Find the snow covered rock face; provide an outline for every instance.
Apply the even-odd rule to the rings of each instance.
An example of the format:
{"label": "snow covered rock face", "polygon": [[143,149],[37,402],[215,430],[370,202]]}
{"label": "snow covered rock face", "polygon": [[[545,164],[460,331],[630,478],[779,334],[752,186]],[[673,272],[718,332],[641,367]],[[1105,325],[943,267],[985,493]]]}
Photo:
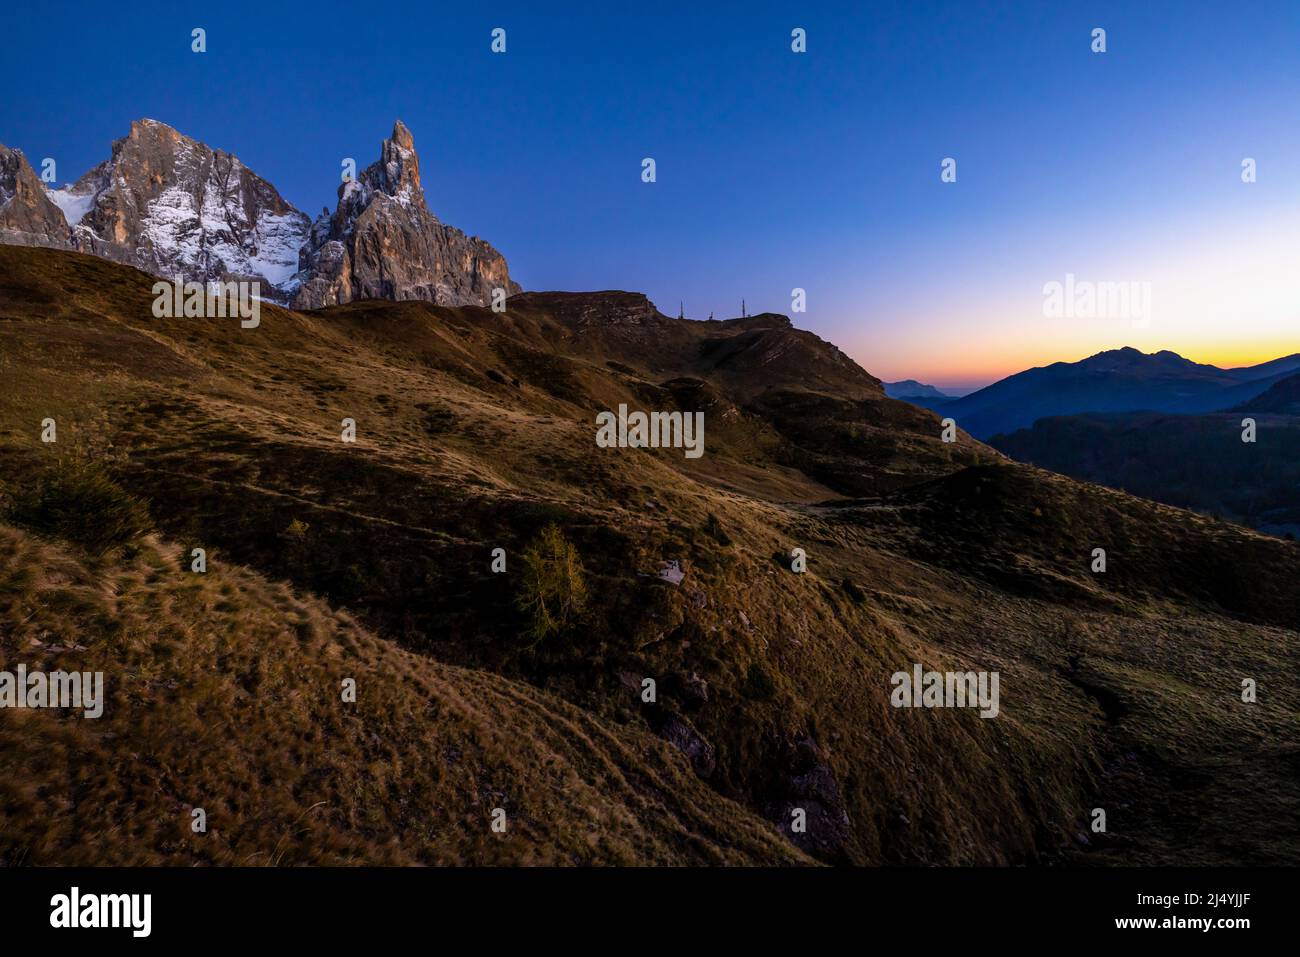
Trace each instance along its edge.
{"label": "snow covered rock face", "polygon": [[494,288],[518,294],[503,256],[484,241],[441,223],[427,207],[410,131],[398,120],[378,159],[356,179],[340,186],[335,213],[323,212],[314,224],[232,154],[212,149],[158,121],[133,121],[128,136],[113,143],[111,157],[62,190],[47,190],[19,151],[0,148],[0,242],[74,249],[133,266],[162,278],[204,282],[259,281],[263,299],[300,308],[313,308],[367,298],[424,300],[446,305],[491,305]]}
{"label": "snow covered rock face", "polygon": [[339,186],[337,208],[331,217],[326,210],[312,227],[310,241],[302,253],[294,303],[296,308],[315,308],[359,299],[424,300],[446,305],[490,305],[494,289],[502,288],[507,296],[522,291],[510,278],[505,258],[486,242],[440,222],[428,208],[420,182],[419,165],[409,130],[398,120],[391,138],[383,142],[380,159],[362,172],[356,180]]}
{"label": "snow covered rock face", "polygon": [[307,217],[284,201],[275,188],[248,169],[233,155],[212,149],[154,120],[134,121],[129,136],[114,143],[110,159],[88,172],[74,185],[50,194],[66,216],[77,249],[129,264],[160,277],[182,276],[190,282],[258,281],[262,286],[262,298],[287,303],[294,292],[299,250],[306,241],[310,226]]}
{"label": "snow covered rock face", "polygon": [[58,207],[47,197],[44,187],[21,151],[7,148],[0,144],[0,242],[11,244],[71,248],[71,237],[63,216]]}

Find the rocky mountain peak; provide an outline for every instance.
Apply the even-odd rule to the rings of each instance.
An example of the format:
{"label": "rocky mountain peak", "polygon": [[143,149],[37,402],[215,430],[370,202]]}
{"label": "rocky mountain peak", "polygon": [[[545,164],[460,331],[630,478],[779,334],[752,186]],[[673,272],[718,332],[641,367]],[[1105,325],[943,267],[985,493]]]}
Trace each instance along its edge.
{"label": "rocky mountain peak", "polygon": [[60,210],[47,196],[43,185],[21,151],[0,145],[0,241],[7,244],[71,248],[71,238],[67,225]]}
{"label": "rocky mountain peak", "polygon": [[396,119],[394,125],[391,141],[400,148],[409,151],[413,151],[413,137],[406,125],[400,119]]}
{"label": "rocky mountain peak", "polygon": [[157,120],[133,120],[127,135],[113,142],[110,157],[70,185],[48,192],[48,199],[60,209],[74,248],[169,278],[178,275],[197,282],[247,281],[260,283],[263,298],[287,303],[298,264],[298,252],[309,233],[309,219],[286,202],[269,182],[256,175],[231,154],[215,150]]}
{"label": "rocky mountain peak", "polygon": [[418,156],[415,154],[413,136],[399,119],[395,124],[392,138],[384,142],[382,152],[385,172],[390,186],[399,190],[405,187],[411,187],[416,190],[420,189]]}
{"label": "rocky mountain peak", "polygon": [[159,121],[143,117],[132,122],[126,136],[112,142],[111,157],[62,189],[46,189],[20,152],[0,147],[0,243],[72,248],[136,267],[157,276],[203,282],[258,281],[263,298],[308,309],[363,298],[422,299],[448,305],[489,304],[495,289],[518,293],[503,256],[484,241],[441,223],[427,207],[412,132],[398,119],[390,137],[382,141],[379,158],[353,180],[340,185],[335,212],[325,211],[314,224],[236,156],[200,142]]}
{"label": "rocky mountain peak", "polygon": [[508,296],[521,291],[510,278],[505,258],[487,243],[441,223],[428,207],[420,178],[419,161],[411,131],[399,120],[394,123],[392,137],[382,142],[379,159],[338,189],[338,204],[332,215],[319,218],[311,229],[308,243],[301,252],[299,283],[293,302],[296,308],[315,308],[362,299],[423,300],[445,305],[489,305],[496,288]]}
{"label": "rocky mountain peak", "polygon": [[164,123],[150,118],[141,118],[131,122],[127,140],[137,141],[155,139],[162,139],[177,142],[183,139],[192,142],[198,142],[182,135],[178,131]]}
{"label": "rocky mountain peak", "polygon": [[368,167],[359,178],[364,187],[395,199],[404,205],[418,206],[431,216],[420,184],[419,160],[414,148],[413,136],[401,121],[397,120],[394,126],[392,138],[382,141],[380,160]]}

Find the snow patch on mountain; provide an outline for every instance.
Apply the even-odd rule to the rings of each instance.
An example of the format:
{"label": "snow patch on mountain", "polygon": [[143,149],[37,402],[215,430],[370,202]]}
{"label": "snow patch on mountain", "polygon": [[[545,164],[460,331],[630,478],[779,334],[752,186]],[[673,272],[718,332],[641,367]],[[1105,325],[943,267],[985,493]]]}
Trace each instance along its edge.
{"label": "snow patch on mountain", "polygon": [[94,205],[96,196],[93,192],[82,195],[75,192],[71,184],[67,184],[62,190],[47,190],[47,195],[63,213],[70,227],[77,226]]}

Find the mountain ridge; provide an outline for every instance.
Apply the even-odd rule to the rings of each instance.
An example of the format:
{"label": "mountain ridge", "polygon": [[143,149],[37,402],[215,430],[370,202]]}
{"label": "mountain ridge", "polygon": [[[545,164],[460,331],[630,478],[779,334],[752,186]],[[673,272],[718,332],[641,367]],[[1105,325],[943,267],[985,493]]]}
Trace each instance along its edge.
{"label": "mountain ridge", "polygon": [[1251,367],[1227,370],[1189,360],[1167,349],[1148,354],[1130,347],[1104,351],[1074,362],[1057,362],[1016,373],[971,394],[946,402],[926,400],[926,406],[949,416],[974,436],[985,439],[1029,426],[1041,418],[1096,412],[1148,411],[1186,413],[1211,412],[1250,399],[1300,367],[1300,352]]}
{"label": "mountain ridge", "polygon": [[893,398],[905,399],[914,398],[923,398],[941,401],[956,398],[943,392],[934,386],[923,383],[913,379],[907,379],[894,382],[887,382],[883,383],[887,395]]}
{"label": "mountain ridge", "polygon": [[323,212],[315,223],[281,197],[275,187],[242,164],[234,154],[212,148],[155,119],[134,120],[127,135],[113,142],[109,158],[58,190],[43,186],[20,151],[0,147],[0,242],[72,249],[143,269],[156,277],[205,283],[237,281],[258,282],[266,300],[308,309],[361,298],[420,299],[450,305],[489,304],[497,288],[504,297],[519,292],[503,256],[487,243],[441,222],[428,208],[419,177],[419,163],[411,133],[398,119],[391,138],[382,141],[380,157],[353,180],[340,183],[335,213]]}
{"label": "mountain ridge", "polygon": [[1300,375],[1288,374],[1283,378],[1271,383],[1268,389],[1253,398],[1225,411],[1230,412],[1249,412],[1300,416]]}

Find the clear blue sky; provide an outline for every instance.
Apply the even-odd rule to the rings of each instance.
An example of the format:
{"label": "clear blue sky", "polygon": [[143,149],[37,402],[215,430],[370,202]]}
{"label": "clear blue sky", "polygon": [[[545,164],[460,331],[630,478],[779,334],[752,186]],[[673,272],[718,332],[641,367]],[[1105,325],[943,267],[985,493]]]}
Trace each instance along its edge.
{"label": "clear blue sky", "polygon": [[[1300,270],[1300,2],[989,3],[912,1],[895,3],[627,4],[499,3],[312,3],[290,13],[271,3],[80,5],[18,3],[5,16],[6,95],[0,102],[0,142],[58,162],[59,180],[73,180],[102,159],[133,118],[152,117],[238,156],[312,217],[333,200],[343,156],[367,165],[398,116],[412,128],[430,205],[441,218],[497,245],[526,289],[626,288],[647,292],[665,312],[701,318],[762,309],[790,313],[792,287],[807,289],[808,311],[794,320],[842,346],[872,373],[965,389],[1024,367],[1129,344],[1233,365],[1299,349]],[[1153,323],[1043,318],[1042,285],[1070,273],[1100,281],[1151,281]],[[1260,181],[1242,185],[1239,163],[1257,158]],[[508,53],[490,53],[490,30],[506,28]],[[191,28],[206,28],[208,52],[190,53]],[[790,52],[793,27],[807,29],[808,54]],[[1090,30],[1106,28],[1108,53],[1090,52]],[[940,183],[940,161],[958,160],[958,182]],[[640,182],[641,159],[657,161],[658,183]]]}

